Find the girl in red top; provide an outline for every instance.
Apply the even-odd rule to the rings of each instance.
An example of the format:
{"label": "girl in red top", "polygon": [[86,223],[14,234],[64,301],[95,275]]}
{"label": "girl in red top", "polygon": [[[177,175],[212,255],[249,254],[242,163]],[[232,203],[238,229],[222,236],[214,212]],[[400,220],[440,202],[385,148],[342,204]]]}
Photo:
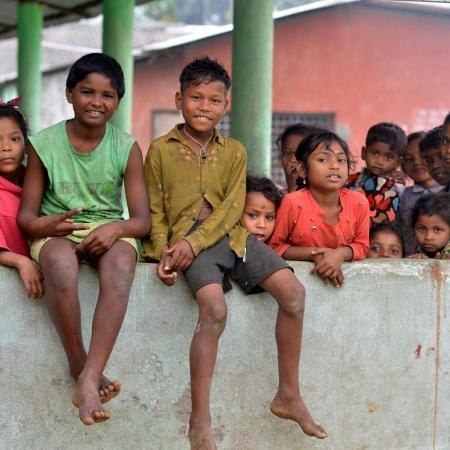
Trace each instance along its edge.
{"label": "girl in red top", "polygon": [[34,299],[42,297],[44,291],[43,286],[42,276],[36,265],[30,258],[26,239],[20,231],[16,223],[16,219],[20,201],[24,171],[22,164],[25,148],[25,142],[27,135],[27,127],[25,119],[16,106],[21,102],[17,98],[6,103],[0,98],[0,264],[16,268],[21,278],[29,297]]}
{"label": "girl in red top", "polygon": [[340,288],[345,280],[340,267],[344,261],[359,260],[364,259],[368,250],[370,220],[368,202],[364,195],[344,188],[348,177],[350,158],[348,144],[334,133],[327,130],[317,130],[303,140],[296,150],[299,176],[305,181],[305,188],[285,196],[277,213],[275,229],[269,242],[274,251],[288,260],[312,261],[315,266],[311,273],[317,273],[326,283],[330,282]]}

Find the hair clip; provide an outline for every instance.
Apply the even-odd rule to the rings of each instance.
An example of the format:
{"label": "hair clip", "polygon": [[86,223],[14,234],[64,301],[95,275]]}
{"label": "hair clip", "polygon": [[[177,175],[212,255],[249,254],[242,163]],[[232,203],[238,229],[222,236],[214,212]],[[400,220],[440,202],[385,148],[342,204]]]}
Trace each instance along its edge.
{"label": "hair clip", "polygon": [[22,103],[22,97],[17,97],[6,102],[0,97],[0,106],[6,106],[17,107],[21,105]]}

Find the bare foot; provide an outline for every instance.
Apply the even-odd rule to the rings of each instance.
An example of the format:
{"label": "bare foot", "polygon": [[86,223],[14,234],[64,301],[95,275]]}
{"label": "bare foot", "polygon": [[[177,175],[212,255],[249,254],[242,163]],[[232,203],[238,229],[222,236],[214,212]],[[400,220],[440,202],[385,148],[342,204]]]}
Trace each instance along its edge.
{"label": "bare foot", "polygon": [[120,394],[121,389],[122,385],[121,381],[117,379],[112,381],[112,382],[103,375],[98,391],[99,395],[102,403],[106,403],[111,400],[115,397]]}
{"label": "bare foot", "polygon": [[305,405],[301,397],[294,399],[288,399],[284,398],[278,393],[271,404],[270,408],[272,413],[280,418],[287,419],[294,421],[300,426],[305,434],[309,436],[313,436],[320,439],[323,439],[327,437],[326,431],[319,425],[315,423]]}
{"label": "bare foot", "polygon": [[191,447],[191,450],[217,450],[212,429],[210,425],[202,426],[196,425],[198,426],[190,426],[188,434],[189,439]]}
{"label": "bare foot", "polygon": [[108,420],[112,416],[109,412],[103,408],[97,388],[95,383],[89,381],[83,382],[79,382],[77,388],[72,398],[73,404],[79,408],[79,416],[81,421],[86,425],[90,425]]}

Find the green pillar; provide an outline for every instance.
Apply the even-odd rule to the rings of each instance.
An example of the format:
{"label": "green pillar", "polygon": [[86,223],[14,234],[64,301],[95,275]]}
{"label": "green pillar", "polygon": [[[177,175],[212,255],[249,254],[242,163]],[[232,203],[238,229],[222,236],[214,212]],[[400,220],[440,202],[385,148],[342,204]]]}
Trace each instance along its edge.
{"label": "green pillar", "polygon": [[271,170],[271,133],[272,111],[272,84],[273,20],[272,16],[273,6],[273,0],[234,0],[233,25],[232,86],[231,129],[231,135],[242,142],[246,146],[248,153],[248,169],[269,177]]}
{"label": "green pillar", "polygon": [[122,99],[118,110],[112,118],[113,123],[125,131],[131,132],[132,101],[133,69],[133,59],[132,50],[133,34],[134,0],[103,0],[102,4],[103,8],[103,52],[115,58],[120,64],[123,70],[125,78],[125,95]]}
{"label": "green pillar", "polygon": [[41,34],[43,23],[43,10],[41,5],[34,1],[20,0],[18,6],[17,14],[18,18],[18,94],[23,97],[23,103],[21,108],[28,120],[30,131],[33,133],[39,131],[40,127],[40,112],[41,82],[42,78],[40,66],[41,64]]}

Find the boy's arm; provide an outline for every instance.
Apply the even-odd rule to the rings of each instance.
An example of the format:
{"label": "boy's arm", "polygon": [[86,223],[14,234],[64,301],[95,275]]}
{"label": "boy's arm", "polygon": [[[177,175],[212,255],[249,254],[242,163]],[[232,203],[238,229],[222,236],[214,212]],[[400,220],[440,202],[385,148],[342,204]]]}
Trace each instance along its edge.
{"label": "boy's arm", "polygon": [[73,215],[77,214],[82,210],[76,209],[69,211],[64,214],[39,217],[39,211],[45,184],[45,169],[40,159],[32,145],[28,143],[28,159],[26,172],[22,191],[20,207],[17,219],[18,226],[29,236],[36,238],[52,236],[65,236],[75,230],[89,228],[89,225],[83,224],[75,224],[71,218]]}
{"label": "boy's arm", "polygon": [[233,160],[228,179],[224,199],[219,206],[215,207],[210,216],[192,233],[184,238],[190,245],[194,254],[197,255],[204,249],[212,246],[228,233],[239,220],[242,214],[245,202],[246,194],[246,169],[247,157],[245,149],[240,145]]}
{"label": "boy's arm", "polygon": [[147,154],[144,166],[144,173],[147,190],[150,203],[150,208],[152,224],[150,238],[155,249],[155,255],[151,256],[158,260],[165,248],[167,251],[168,239],[168,231],[169,233],[167,218],[164,209],[164,195],[162,185],[162,180],[160,154],[158,148],[151,144]]}
{"label": "boy's arm", "polygon": [[139,145],[135,142],[130,152],[124,176],[124,184],[129,214],[129,219],[125,220],[111,222],[100,226],[93,231],[79,244],[74,248],[79,252],[87,251],[93,255],[99,255],[105,252],[120,238],[124,237],[139,238],[147,235],[150,228],[150,216],[148,206],[148,200],[145,187],[142,154]]}

